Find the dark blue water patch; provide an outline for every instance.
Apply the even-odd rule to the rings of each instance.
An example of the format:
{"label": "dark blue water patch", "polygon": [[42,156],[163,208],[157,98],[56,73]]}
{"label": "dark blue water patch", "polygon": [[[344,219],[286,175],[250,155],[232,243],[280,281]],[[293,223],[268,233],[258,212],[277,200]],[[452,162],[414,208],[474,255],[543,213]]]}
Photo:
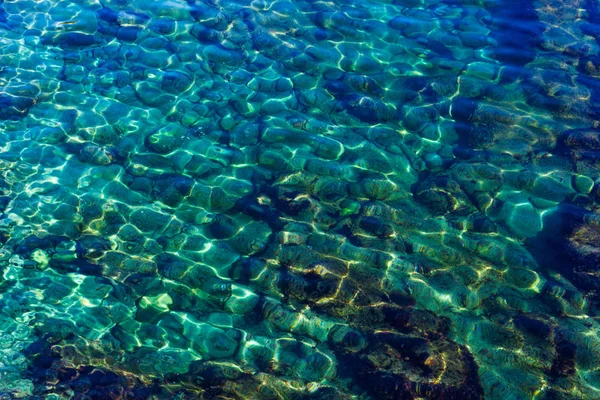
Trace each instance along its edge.
{"label": "dark blue water patch", "polygon": [[600,280],[595,277],[593,272],[598,270],[599,255],[595,251],[582,253],[579,246],[597,242],[599,233],[595,219],[595,215],[588,210],[565,202],[559,206],[558,210],[548,216],[545,222],[545,228],[537,237],[530,240],[529,245],[533,254],[538,258],[538,262],[548,268],[559,271],[566,276],[581,290],[589,296],[596,296],[596,292],[600,286]]}
{"label": "dark blue water patch", "polygon": [[84,34],[75,32],[71,32],[59,35],[57,41],[60,46],[64,48],[72,48],[87,47],[96,44],[96,40],[93,35]]}
{"label": "dark blue water patch", "polygon": [[104,21],[110,24],[114,24],[116,25],[118,21],[118,11],[106,7],[102,7],[97,11],[96,12],[97,17],[102,21]]}
{"label": "dark blue water patch", "polygon": [[591,94],[591,100],[588,111],[591,118],[596,119],[600,116],[600,106],[598,105],[600,100],[600,74],[599,76],[600,68],[600,57],[596,55],[591,55],[593,56],[582,57],[578,66],[579,73],[577,77],[577,82],[590,90]]}
{"label": "dark blue water patch", "polygon": [[493,57],[499,61],[505,64],[521,67],[530,62],[536,57],[536,47],[545,28],[538,20],[537,14],[534,5],[532,1],[503,0],[490,8],[493,29],[491,35],[499,43],[492,51]]}
{"label": "dark blue water patch", "polygon": [[14,96],[2,93],[4,94],[0,94],[0,119],[5,120],[18,120],[26,117],[31,107],[35,104],[35,100],[33,98],[18,96]]}
{"label": "dark blue water patch", "polygon": [[0,23],[4,23],[3,24],[7,22],[7,14],[3,7],[2,6],[3,1],[1,2],[0,3]]}
{"label": "dark blue water patch", "polygon": [[587,12],[586,19],[589,23],[583,24],[581,30],[586,34],[596,38],[597,43],[600,38],[598,34],[598,25],[600,22],[600,8],[598,7],[598,3],[592,0],[585,0],[584,2],[585,8]]}

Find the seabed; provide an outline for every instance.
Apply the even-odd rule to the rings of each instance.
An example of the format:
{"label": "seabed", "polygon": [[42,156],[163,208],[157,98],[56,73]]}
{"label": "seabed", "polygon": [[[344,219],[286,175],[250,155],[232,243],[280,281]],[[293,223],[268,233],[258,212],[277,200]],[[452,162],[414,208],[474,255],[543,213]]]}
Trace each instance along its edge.
{"label": "seabed", "polygon": [[0,399],[60,400],[150,399],[367,400],[596,400],[600,396],[600,8],[595,0],[262,0],[0,0]]}

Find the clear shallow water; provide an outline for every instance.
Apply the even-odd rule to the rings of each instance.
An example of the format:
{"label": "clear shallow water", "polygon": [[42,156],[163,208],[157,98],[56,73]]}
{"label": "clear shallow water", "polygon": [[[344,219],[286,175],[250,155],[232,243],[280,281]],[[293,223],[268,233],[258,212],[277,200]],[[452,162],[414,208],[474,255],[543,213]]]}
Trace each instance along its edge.
{"label": "clear shallow water", "polygon": [[89,1],[0,1],[0,155],[1,183],[0,388],[3,398],[60,399],[197,399],[596,399],[600,388],[600,345],[597,302],[600,220],[598,101],[598,8],[593,1],[399,1],[275,2]]}

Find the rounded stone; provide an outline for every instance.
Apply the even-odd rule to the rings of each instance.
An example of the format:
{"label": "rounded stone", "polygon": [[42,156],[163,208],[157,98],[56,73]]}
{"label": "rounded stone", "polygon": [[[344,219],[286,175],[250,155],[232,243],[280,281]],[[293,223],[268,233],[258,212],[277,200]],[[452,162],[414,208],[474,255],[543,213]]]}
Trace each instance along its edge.
{"label": "rounded stone", "polygon": [[236,122],[234,118],[230,116],[226,116],[219,121],[219,125],[223,130],[228,131],[232,130],[235,126]]}
{"label": "rounded stone", "polygon": [[576,190],[580,193],[585,194],[589,194],[591,191],[594,185],[594,181],[590,178],[586,176],[582,175],[575,175],[573,178],[573,185]]}
{"label": "rounded stone", "polygon": [[434,153],[427,153],[423,158],[427,167],[427,168],[432,169],[440,168],[443,164],[443,160],[438,154]]}
{"label": "rounded stone", "polygon": [[197,112],[193,111],[189,111],[184,115],[181,122],[183,126],[188,127],[196,125],[201,118],[202,118]]}
{"label": "rounded stone", "polygon": [[532,237],[542,230],[542,220],[538,211],[529,203],[506,203],[509,209],[509,216],[506,221],[509,228],[516,234],[522,237]]}

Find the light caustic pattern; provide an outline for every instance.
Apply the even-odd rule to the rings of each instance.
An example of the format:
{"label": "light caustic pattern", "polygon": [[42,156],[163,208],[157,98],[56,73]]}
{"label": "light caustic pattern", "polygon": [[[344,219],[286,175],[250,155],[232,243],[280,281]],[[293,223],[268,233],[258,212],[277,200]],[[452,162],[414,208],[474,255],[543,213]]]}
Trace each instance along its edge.
{"label": "light caustic pattern", "polygon": [[600,14],[594,1],[517,1],[351,0],[333,1],[114,0],[98,1],[0,1],[0,243],[0,394],[1,398],[70,399],[597,399],[600,388],[600,348],[597,301],[600,230],[599,46]]}

